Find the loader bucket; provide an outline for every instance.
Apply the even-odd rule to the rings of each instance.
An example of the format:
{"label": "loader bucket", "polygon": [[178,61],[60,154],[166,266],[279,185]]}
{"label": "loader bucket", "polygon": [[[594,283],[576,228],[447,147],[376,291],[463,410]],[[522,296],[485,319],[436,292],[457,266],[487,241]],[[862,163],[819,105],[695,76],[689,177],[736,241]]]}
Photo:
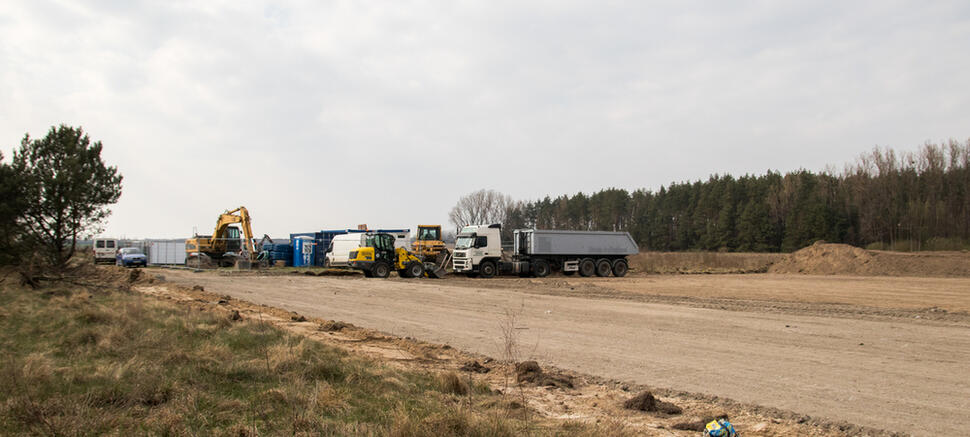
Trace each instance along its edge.
{"label": "loader bucket", "polygon": [[428,278],[432,278],[443,279],[447,275],[446,269],[440,266],[430,262],[424,263],[425,269],[425,274]]}

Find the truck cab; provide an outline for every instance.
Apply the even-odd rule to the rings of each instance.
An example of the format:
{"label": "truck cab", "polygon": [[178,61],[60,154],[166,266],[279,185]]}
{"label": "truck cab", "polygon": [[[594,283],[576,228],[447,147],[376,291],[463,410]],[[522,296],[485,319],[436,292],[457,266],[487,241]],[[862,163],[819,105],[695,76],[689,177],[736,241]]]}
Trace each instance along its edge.
{"label": "truck cab", "polygon": [[457,235],[453,260],[453,268],[456,273],[463,273],[470,277],[481,276],[487,278],[495,276],[498,272],[500,262],[502,255],[501,224],[491,224],[489,225],[464,226]]}

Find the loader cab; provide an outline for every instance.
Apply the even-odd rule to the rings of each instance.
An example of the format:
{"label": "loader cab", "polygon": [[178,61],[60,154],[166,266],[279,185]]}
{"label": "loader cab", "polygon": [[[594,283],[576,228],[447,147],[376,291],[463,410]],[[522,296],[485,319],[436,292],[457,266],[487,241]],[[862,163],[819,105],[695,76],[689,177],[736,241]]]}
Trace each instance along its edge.
{"label": "loader cab", "polygon": [[395,263],[396,259],[395,245],[394,244],[395,240],[394,235],[382,233],[368,235],[366,238],[365,246],[374,248],[374,253],[375,261],[385,261],[392,265]]}

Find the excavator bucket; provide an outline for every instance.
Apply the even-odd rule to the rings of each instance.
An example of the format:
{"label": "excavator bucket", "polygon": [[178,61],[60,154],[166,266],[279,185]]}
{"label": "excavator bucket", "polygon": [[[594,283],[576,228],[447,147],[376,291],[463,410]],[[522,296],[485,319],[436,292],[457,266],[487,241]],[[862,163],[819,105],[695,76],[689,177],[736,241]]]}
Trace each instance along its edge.
{"label": "excavator bucket", "polygon": [[[438,260],[441,260],[437,263],[429,262],[425,262],[425,275],[430,278],[444,279],[447,274],[447,265],[451,258],[451,252],[446,250],[439,254]],[[443,254],[445,256],[439,256]]]}
{"label": "excavator bucket", "polygon": [[442,267],[430,262],[424,263],[425,267],[425,275],[430,278],[443,279],[447,274],[446,269]]}

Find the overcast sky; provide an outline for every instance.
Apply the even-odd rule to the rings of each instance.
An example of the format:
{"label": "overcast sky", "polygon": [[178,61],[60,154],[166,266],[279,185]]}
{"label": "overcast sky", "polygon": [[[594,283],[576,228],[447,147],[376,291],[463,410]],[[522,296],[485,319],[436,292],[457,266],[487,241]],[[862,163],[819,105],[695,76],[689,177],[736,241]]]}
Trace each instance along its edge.
{"label": "overcast sky", "polygon": [[414,227],[420,223],[444,223],[458,196],[486,187],[523,199],[616,187],[656,189],[673,181],[702,179],[713,173],[745,174],[841,165],[877,145],[912,151],[925,141],[970,138],[970,2],[961,1],[541,2],[441,2],[73,1],[0,1],[0,144],[6,160],[25,133],[41,138],[52,124],[80,126],[104,145],[103,157],[124,175],[124,192],[106,227],[106,235],[134,237],[177,237],[210,232],[218,213],[244,204],[252,211],[254,232],[274,235],[353,226]]}

